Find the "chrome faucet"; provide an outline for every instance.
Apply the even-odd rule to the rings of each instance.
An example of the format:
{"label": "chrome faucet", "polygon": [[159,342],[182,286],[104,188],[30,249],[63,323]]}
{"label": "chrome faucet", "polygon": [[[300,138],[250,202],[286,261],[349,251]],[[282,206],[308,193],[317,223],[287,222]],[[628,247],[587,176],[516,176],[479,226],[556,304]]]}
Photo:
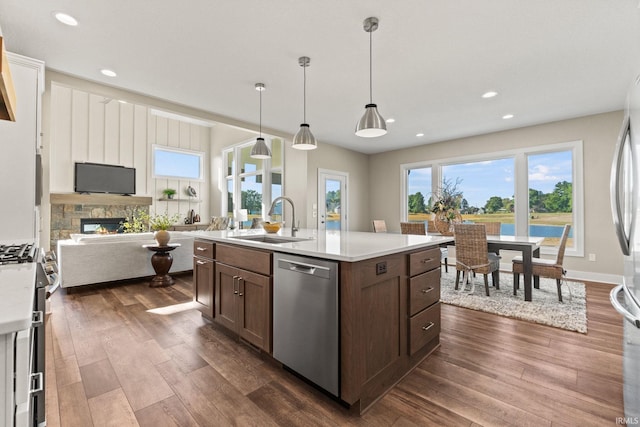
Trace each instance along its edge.
{"label": "chrome faucet", "polygon": [[[284,200],[288,201],[291,205],[292,209],[292,222],[291,233],[292,237],[295,237],[295,235],[298,230],[296,226],[295,213],[295,207],[293,202],[290,198],[282,196],[279,196],[273,200],[268,215],[271,216],[278,201],[282,200],[284,201]],[[283,214],[284,212],[284,207],[283,205]]]}

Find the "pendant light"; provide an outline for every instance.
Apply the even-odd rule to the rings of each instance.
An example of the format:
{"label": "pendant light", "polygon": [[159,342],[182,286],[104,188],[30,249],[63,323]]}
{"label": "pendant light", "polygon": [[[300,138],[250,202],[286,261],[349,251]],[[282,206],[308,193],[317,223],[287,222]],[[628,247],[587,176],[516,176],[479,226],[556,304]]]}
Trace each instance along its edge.
{"label": "pendant light", "polygon": [[372,32],[376,31],[378,27],[378,19],[375,17],[368,17],[363,24],[364,31],[369,33],[370,41],[370,65],[370,102],[365,107],[365,113],[359,121],[356,128],[356,135],[362,137],[376,137],[384,135],[387,133],[385,120],[382,117],[377,110],[377,105],[373,103],[372,98]]}
{"label": "pendant light", "polygon": [[310,58],[305,56],[298,58],[298,63],[303,69],[303,122],[300,126],[299,130],[294,137],[292,147],[301,150],[310,150],[318,148],[316,139],[310,130],[309,126],[306,122],[306,69],[310,64]]}
{"label": "pendant light", "polygon": [[259,136],[256,141],[256,142],[252,148],[250,155],[252,158],[261,159],[266,159],[271,157],[271,153],[270,150],[266,144],[264,138],[262,138],[261,128],[262,98],[262,93],[266,88],[263,83],[256,83],[255,88],[260,94],[260,104],[259,127]]}

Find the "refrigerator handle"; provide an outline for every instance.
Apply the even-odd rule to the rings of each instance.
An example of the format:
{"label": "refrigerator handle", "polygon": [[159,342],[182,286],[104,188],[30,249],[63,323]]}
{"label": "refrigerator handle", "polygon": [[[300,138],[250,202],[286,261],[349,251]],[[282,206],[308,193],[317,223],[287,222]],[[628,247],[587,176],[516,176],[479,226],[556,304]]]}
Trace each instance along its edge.
{"label": "refrigerator handle", "polygon": [[640,328],[640,319],[629,312],[625,306],[621,303],[618,297],[620,293],[625,291],[624,285],[619,285],[612,289],[610,293],[610,299],[611,303],[616,310],[617,311],[624,316],[624,318],[638,328]]}
{"label": "refrigerator handle", "polygon": [[625,142],[630,132],[630,117],[626,116],[617,142],[615,155],[613,161],[610,180],[611,206],[614,225],[621,249],[624,255],[630,255],[630,250],[629,237],[625,233],[619,188],[620,180],[622,169],[622,163],[624,156]]}

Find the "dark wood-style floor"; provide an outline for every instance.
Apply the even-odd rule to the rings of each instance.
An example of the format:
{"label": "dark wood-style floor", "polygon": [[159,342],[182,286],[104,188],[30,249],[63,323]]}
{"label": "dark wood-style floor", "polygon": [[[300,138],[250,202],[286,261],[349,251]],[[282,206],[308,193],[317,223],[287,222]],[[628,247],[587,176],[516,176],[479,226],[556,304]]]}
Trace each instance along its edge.
{"label": "dark wood-style floor", "polygon": [[576,333],[446,305],[442,307],[441,347],[360,418],[273,363],[203,319],[191,306],[191,275],[181,275],[172,288],[152,289],[143,281],[83,288],[68,294],[62,290],[53,295],[47,335],[47,423],[49,427],[126,426],[213,426],[244,425],[321,426],[330,425],[389,426],[592,426],[615,425],[616,417],[623,417],[621,376],[622,320],[608,302],[609,285],[587,283],[588,335]]}

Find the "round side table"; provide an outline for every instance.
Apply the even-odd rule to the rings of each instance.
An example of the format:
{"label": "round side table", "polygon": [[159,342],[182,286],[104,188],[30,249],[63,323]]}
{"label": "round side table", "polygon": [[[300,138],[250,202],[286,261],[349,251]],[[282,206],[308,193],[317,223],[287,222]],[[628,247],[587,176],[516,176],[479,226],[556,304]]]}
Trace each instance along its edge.
{"label": "round side table", "polygon": [[165,287],[173,285],[175,281],[168,273],[174,260],[169,252],[181,246],[182,245],[176,243],[174,244],[169,244],[166,246],[160,246],[151,244],[142,246],[155,253],[151,256],[151,263],[156,275],[152,279],[149,285],[151,287]]}

